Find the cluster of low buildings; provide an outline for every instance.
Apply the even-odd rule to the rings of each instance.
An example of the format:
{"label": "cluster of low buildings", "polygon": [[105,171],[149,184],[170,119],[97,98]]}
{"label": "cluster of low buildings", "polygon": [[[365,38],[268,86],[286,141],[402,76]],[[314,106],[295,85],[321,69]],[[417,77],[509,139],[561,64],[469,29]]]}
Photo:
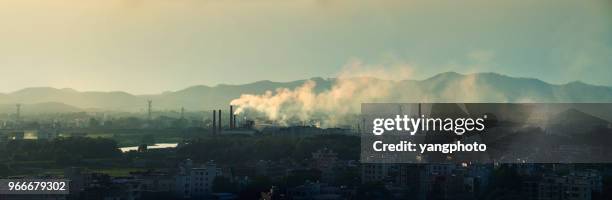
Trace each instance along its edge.
{"label": "cluster of low buildings", "polygon": [[[485,192],[498,188],[491,188],[491,182],[494,171],[503,165],[495,164],[481,164],[477,165],[459,164],[424,164],[420,165],[400,164],[362,164],[361,183],[376,182],[383,183],[394,198],[402,199],[476,199]],[[589,200],[602,194],[603,186],[602,178],[606,172],[609,177],[610,170],[603,172],[591,169],[574,169],[572,164],[504,164],[503,167],[508,167],[517,172],[515,179],[521,179],[519,193],[513,194],[522,199],[537,200]]]}
{"label": "cluster of low buildings", "polygon": [[602,183],[602,177],[599,172],[592,170],[586,170],[584,171],[574,171],[566,175],[544,174],[524,182],[521,189],[526,199],[537,200],[572,200],[591,199],[598,194],[601,194],[603,186]]}
{"label": "cluster of low buildings", "polygon": [[188,159],[179,164],[177,169],[169,171],[156,171],[130,172],[130,176],[112,177],[104,173],[87,172],[80,168],[69,168],[65,170],[64,174],[67,179],[71,180],[70,190],[71,196],[68,198],[83,199],[127,200],[146,199],[154,198],[156,199],[165,197],[173,199],[221,199],[231,199],[235,198],[235,194],[226,194],[214,193],[212,189],[214,179],[223,175],[222,170],[212,160],[202,165],[195,165],[192,161]]}
{"label": "cluster of low buildings", "polygon": [[59,132],[57,130],[51,129],[46,129],[24,130],[13,130],[10,129],[6,130],[0,130],[0,143],[2,142],[6,142],[10,140],[20,140],[29,139],[48,140],[52,140],[58,137],[59,137]]}
{"label": "cluster of low buildings", "polygon": [[422,164],[418,165],[410,164],[363,164],[362,167],[361,179],[362,183],[377,182],[383,183],[390,192],[393,197],[404,199],[404,198],[417,199],[428,199],[434,197],[437,199],[475,199],[479,191],[483,191],[488,184],[490,176],[493,168],[485,165],[477,165],[431,164]]}
{"label": "cluster of low buildings", "polygon": [[[516,173],[514,178],[522,180],[513,197],[532,200],[581,200],[593,199],[604,191],[603,176],[610,176],[610,172],[590,169],[579,169],[570,164],[468,164],[387,164],[381,163],[371,164],[339,159],[337,153],[330,149],[322,148],[312,153],[312,157],[303,162],[285,161],[271,161],[261,160],[248,167],[221,166],[213,161],[197,164],[188,159],[180,162],[175,169],[133,172],[126,176],[111,176],[102,173],[90,172],[81,168],[67,168],[64,172],[65,178],[71,180],[70,189],[70,196],[54,196],[53,199],[95,199],[118,200],[155,199],[238,199],[240,192],[215,192],[215,179],[221,177],[234,183],[240,187],[248,185],[254,177],[266,177],[276,179],[289,176],[298,171],[314,170],[320,173],[320,179],[306,180],[296,185],[281,187],[273,186],[261,194],[261,199],[316,200],[356,199],[365,185],[378,184],[385,189],[385,198],[402,199],[479,199],[483,193],[490,192],[495,171],[500,168],[510,168]],[[356,170],[355,184],[348,185],[337,181],[342,172]]]}

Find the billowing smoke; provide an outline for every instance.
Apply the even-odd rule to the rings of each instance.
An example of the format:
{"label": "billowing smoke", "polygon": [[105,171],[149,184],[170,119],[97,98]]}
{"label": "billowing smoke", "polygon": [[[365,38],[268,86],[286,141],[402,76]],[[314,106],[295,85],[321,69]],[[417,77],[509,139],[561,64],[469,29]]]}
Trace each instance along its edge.
{"label": "billowing smoke", "polygon": [[293,120],[306,121],[316,118],[322,120],[322,126],[336,126],[345,115],[358,113],[360,108],[360,104],[364,102],[376,102],[385,99],[391,95],[395,80],[404,80],[410,78],[412,73],[412,68],[407,65],[379,66],[365,66],[358,62],[353,62],[345,67],[338,75],[330,88],[320,92],[315,92],[316,82],[311,80],[306,81],[303,85],[293,89],[283,88],[279,88],[274,91],[268,91],[263,94],[243,94],[240,98],[232,100],[231,104],[237,106],[236,114],[239,114],[246,111],[254,111],[258,113],[262,113],[269,119],[282,124],[287,124]]}
{"label": "billowing smoke", "polygon": [[537,100],[547,100],[554,102],[556,97],[539,96],[539,91],[515,93],[525,89],[518,86],[504,84],[502,92],[499,86],[490,85],[500,79],[506,79],[501,75],[490,76],[494,79],[481,78],[478,74],[468,74],[464,75],[452,72],[442,73],[430,78],[420,81],[413,81],[413,68],[405,64],[386,66],[365,66],[358,62],[354,62],[345,67],[333,82],[331,86],[324,90],[317,88],[316,82],[311,80],[296,88],[280,88],[275,91],[268,91],[263,94],[243,94],[240,98],[232,100],[231,104],[237,106],[237,115],[246,111],[263,114],[269,119],[285,125],[290,124],[289,122],[307,122],[311,120],[320,120],[322,126],[326,127],[338,125],[343,125],[348,115],[360,113],[360,103],[375,103],[379,102],[394,103],[414,103],[459,102],[472,103],[485,102],[490,103],[517,102],[533,102]]}

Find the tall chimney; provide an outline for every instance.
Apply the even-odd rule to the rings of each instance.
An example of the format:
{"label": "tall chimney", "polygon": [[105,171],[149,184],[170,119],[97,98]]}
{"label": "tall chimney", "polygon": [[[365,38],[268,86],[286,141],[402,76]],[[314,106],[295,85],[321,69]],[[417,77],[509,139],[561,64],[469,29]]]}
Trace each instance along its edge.
{"label": "tall chimney", "polygon": [[364,133],[366,130],[366,119],[364,118],[362,118],[362,124]]}
{"label": "tall chimney", "polygon": [[233,123],[233,127],[236,128],[237,126],[236,127],[237,122],[236,124],[236,119],[237,115],[233,114],[232,113]]}
{"label": "tall chimney", "polygon": [[216,134],[216,110],[213,110],[213,116],[212,129],[212,133],[215,134]]}
{"label": "tall chimney", "polygon": [[233,129],[234,127],[234,121],[233,106],[231,105],[230,104],[229,118],[230,116],[229,120],[230,118],[229,125],[230,129]]}
{"label": "tall chimney", "polygon": [[221,133],[222,127],[222,119],[221,121],[222,117],[222,113],[221,115],[222,112],[221,111],[223,110],[219,109],[218,112],[218,132]]}

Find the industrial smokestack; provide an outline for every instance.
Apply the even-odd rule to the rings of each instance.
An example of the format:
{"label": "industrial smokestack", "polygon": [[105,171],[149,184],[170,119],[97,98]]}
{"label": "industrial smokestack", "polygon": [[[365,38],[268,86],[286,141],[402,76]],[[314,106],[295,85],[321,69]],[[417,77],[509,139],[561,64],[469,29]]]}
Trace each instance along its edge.
{"label": "industrial smokestack", "polygon": [[212,129],[212,133],[215,134],[216,134],[216,110],[213,110],[213,116]]}
{"label": "industrial smokestack", "polygon": [[237,124],[236,121],[236,116],[238,115],[232,114],[233,122],[233,127],[236,128],[237,127],[236,124]]}
{"label": "industrial smokestack", "polygon": [[364,133],[366,130],[366,119],[364,118],[362,118],[362,127],[364,127],[364,131],[363,129]]}
{"label": "industrial smokestack", "polygon": [[222,117],[221,110],[222,112],[221,108],[219,111],[218,109],[218,132],[220,133],[222,129]]}
{"label": "industrial smokestack", "polygon": [[233,106],[231,105],[230,104],[229,118],[230,116],[229,120],[230,118],[229,125],[230,129],[236,128],[234,126],[234,119],[233,110]]}
{"label": "industrial smokestack", "polygon": [[152,100],[148,100],[147,102],[148,104],[147,108],[148,116],[148,121],[151,121],[152,119]]}

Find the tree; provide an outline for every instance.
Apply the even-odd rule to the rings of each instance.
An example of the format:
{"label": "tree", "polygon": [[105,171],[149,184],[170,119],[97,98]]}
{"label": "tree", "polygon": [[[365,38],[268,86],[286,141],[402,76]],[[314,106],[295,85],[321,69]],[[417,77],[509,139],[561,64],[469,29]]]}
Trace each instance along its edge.
{"label": "tree", "polygon": [[389,191],[387,189],[382,182],[373,182],[371,183],[366,183],[361,185],[357,191],[357,199],[371,200],[374,199],[390,199]]}
{"label": "tree", "polygon": [[213,192],[220,193],[234,193],[238,192],[238,185],[233,182],[229,179],[225,177],[221,176],[218,176],[213,180],[213,184],[212,188]]}
{"label": "tree", "polygon": [[155,136],[152,134],[148,134],[143,136],[142,136],[141,140],[141,144],[150,145],[156,144],[155,143]]}

